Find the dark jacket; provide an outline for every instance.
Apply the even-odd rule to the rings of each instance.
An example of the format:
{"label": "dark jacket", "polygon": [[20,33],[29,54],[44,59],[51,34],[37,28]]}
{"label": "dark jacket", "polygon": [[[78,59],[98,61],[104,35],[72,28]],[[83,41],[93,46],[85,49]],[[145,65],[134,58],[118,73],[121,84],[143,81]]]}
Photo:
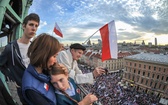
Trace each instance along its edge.
{"label": "dark jacket", "polygon": [[0,70],[2,70],[2,72],[6,75],[4,76],[9,77],[10,80],[16,81],[17,85],[20,86],[21,86],[22,78],[24,72],[26,68],[23,62],[19,48],[17,41],[18,40],[13,40],[15,41],[11,42],[7,45],[5,47],[4,51],[1,53],[0,58]]}
{"label": "dark jacket", "polygon": [[[48,101],[49,104],[47,105],[56,105],[56,99],[53,86],[51,85],[50,81],[50,77],[44,74],[39,74],[32,65],[29,65],[27,69],[25,70],[22,81],[22,92],[25,99],[29,104],[30,105],[36,105],[30,100],[33,98],[37,98],[39,97],[34,97],[33,94],[30,98],[28,97],[27,96],[28,93],[27,92],[26,94],[27,90],[32,90],[37,93],[41,96],[44,97],[44,100]],[[36,102],[36,104],[40,105],[40,103],[41,99],[38,104],[38,102]]]}
{"label": "dark jacket", "polygon": [[5,77],[1,72],[0,70],[0,105],[17,105],[16,101],[14,101],[8,89],[7,84],[5,80]]}
{"label": "dark jacket", "polygon": [[[56,97],[58,101],[57,100],[57,105],[78,105],[73,101],[71,100],[66,96],[57,90],[56,90],[55,94],[56,92]],[[69,81],[72,85],[74,89],[75,93],[75,95],[71,96],[70,97],[78,102],[80,101],[80,96],[78,92],[79,89],[78,89],[76,84],[72,78],[69,78]]]}

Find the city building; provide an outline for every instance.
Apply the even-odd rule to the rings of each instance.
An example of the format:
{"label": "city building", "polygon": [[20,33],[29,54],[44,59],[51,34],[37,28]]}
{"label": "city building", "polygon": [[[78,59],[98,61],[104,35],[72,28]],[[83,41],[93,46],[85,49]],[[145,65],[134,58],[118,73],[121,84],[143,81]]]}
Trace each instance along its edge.
{"label": "city building", "polygon": [[157,38],[155,38],[155,46],[157,46]]}
{"label": "city building", "polygon": [[85,52],[82,58],[81,57],[81,61],[90,66],[95,67],[102,66],[100,67],[109,68],[107,69],[111,71],[122,70],[124,68],[124,64],[122,63],[124,63],[124,59],[123,58],[127,56],[129,56],[134,54],[136,53],[130,52],[119,52],[118,55],[118,59],[112,59],[106,60],[102,62],[101,57],[101,50],[89,50],[85,51]]}
{"label": "city building", "polygon": [[125,60],[124,67],[125,65],[123,79],[127,85],[127,82],[129,86],[132,86],[137,90],[141,92],[145,92],[155,94],[160,97],[164,98],[168,98],[168,55],[148,53],[140,53],[142,54],[131,55],[133,56],[128,56],[123,59]]}

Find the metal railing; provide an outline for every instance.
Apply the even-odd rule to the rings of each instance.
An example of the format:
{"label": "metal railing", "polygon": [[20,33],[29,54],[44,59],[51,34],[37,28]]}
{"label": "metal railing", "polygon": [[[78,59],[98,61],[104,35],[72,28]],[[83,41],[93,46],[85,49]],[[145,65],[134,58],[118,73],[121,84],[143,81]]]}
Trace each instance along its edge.
{"label": "metal railing", "polygon": [[[89,95],[89,92],[81,85],[77,85],[80,90],[81,101],[88,93]],[[102,105],[101,102],[97,101],[92,104],[93,105]]]}

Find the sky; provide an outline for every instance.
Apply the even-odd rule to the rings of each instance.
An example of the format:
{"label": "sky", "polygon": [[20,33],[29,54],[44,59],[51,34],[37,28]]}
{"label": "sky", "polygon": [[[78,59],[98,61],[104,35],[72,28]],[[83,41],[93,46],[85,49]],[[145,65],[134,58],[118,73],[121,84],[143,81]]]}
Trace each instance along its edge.
{"label": "sky", "polygon": [[[74,43],[83,43],[92,35],[91,39],[91,43],[97,43],[97,39],[101,39],[99,31],[95,32],[101,28],[101,27],[113,20],[115,21],[116,30],[117,34],[117,42],[120,43],[124,42],[128,43],[132,42],[133,43],[141,44],[144,39],[145,43],[146,44],[150,43],[154,44],[154,39],[157,38],[157,45],[163,45],[168,44],[168,0],[34,0],[29,10],[29,13],[36,12],[40,17],[40,25],[36,34],[38,35],[41,33],[48,33],[55,37],[62,43],[66,45]],[[61,30],[63,34],[63,38],[56,35],[53,31],[56,22]]]}

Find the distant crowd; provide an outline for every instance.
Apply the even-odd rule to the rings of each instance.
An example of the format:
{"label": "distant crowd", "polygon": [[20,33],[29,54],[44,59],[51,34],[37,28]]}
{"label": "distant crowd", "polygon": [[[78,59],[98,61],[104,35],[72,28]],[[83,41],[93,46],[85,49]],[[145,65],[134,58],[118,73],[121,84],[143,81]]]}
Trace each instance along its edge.
{"label": "distant crowd", "polygon": [[[100,76],[96,78],[94,85],[87,84],[83,84],[83,87],[90,92],[95,94],[98,98],[99,99],[98,101],[103,105],[162,105],[160,104],[159,103],[159,97],[155,96],[157,95],[148,94],[136,91],[133,87],[126,86],[128,87],[126,88],[122,88],[124,87],[117,83],[120,82],[122,78],[121,79],[122,72],[116,72],[112,73],[108,73]],[[85,66],[81,65],[83,66],[79,66],[81,70],[85,73],[92,71],[92,68]]]}

